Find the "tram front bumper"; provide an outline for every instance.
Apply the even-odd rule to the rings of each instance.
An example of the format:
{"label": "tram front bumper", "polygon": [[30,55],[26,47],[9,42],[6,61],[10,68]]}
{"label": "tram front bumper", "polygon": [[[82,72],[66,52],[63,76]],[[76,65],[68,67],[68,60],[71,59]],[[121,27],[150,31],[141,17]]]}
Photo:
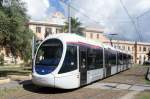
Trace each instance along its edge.
{"label": "tram front bumper", "polygon": [[48,87],[54,87],[54,76],[51,74],[45,75],[41,75],[33,74],[32,77],[32,82],[36,85]]}

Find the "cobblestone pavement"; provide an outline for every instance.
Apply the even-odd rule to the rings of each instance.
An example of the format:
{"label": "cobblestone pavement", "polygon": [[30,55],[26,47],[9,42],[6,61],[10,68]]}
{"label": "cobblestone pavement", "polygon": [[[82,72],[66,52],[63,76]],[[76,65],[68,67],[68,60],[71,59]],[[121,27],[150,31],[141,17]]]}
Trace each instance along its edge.
{"label": "cobblestone pavement", "polygon": [[[9,93],[5,94],[2,96],[0,96],[0,99],[130,99],[139,92],[128,90],[126,88],[129,88],[128,84],[131,85],[141,84],[144,85],[145,83],[145,75],[147,71],[147,67],[134,67],[130,69],[119,74],[117,74],[111,77],[109,77],[103,80],[101,80],[89,85],[78,89],[72,90],[68,90],[54,89],[50,88],[38,87],[32,84],[25,84],[21,87],[14,91],[10,91]],[[99,88],[99,86],[97,86],[102,84],[110,84],[109,86],[105,86],[108,88]],[[117,87],[119,88],[123,88],[125,89],[121,89],[111,90],[115,85],[115,88],[117,84],[119,84],[121,85]],[[94,86],[95,87],[90,87],[90,86]],[[127,97],[129,98],[126,98]]]}
{"label": "cobblestone pavement", "polygon": [[118,90],[125,90],[140,91],[150,91],[150,85],[146,84],[144,83],[146,83],[145,79],[148,68],[149,67],[134,67],[126,71],[120,73],[116,75],[112,76],[108,78],[92,84],[92,85],[87,86],[87,88],[96,88],[103,89]]}
{"label": "cobblestone pavement", "polygon": [[104,82],[105,84],[105,82],[109,83],[107,82],[111,83],[115,83],[130,84],[145,84],[145,78],[148,68],[149,67],[140,66],[136,66],[131,68],[130,69],[120,73],[116,75],[114,75],[108,78],[101,81],[99,82]]}

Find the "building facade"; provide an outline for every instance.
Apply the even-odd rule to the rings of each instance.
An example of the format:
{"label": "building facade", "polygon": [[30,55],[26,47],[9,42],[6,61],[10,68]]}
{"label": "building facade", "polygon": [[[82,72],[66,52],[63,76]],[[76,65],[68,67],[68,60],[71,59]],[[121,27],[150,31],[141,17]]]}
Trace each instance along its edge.
{"label": "building facade", "polygon": [[[138,64],[142,64],[146,61],[148,61],[148,58],[147,53],[149,52],[150,48],[150,43],[138,42],[129,41],[117,40],[111,40],[110,42],[110,39],[104,35],[104,29],[102,28],[98,28],[84,27],[82,33],[83,31],[83,36],[84,36],[89,39],[93,39],[93,40],[102,42],[106,44],[112,45],[114,47],[124,51],[131,54],[133,57],[133,63]],[[57,34],[58,33],[63,33],[63,26],[65,25],[61,24],[62,25],[58,24],[55,24],[42,21],[31,21],[29,24],[29,28],[36,34],[38,38],[43,39],[45,38],[45,35]]]}
{"label": "building facade", "polygon": [[35,36],[36,35],[38,39],[42,40],[43,39],[47,36],[52,34],[61,33],[63,32],[63,25],[60,25],[46,22],[42,21],[31,21],[28,23],[28,27],[33,31],[34,34],[35,32]]}

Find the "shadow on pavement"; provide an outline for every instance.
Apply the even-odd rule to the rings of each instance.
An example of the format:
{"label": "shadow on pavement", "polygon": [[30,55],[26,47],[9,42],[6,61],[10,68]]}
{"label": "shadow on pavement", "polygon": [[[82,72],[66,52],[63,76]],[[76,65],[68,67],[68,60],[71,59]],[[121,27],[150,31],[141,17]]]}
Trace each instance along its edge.
{"label": "shadow on pavement", "polygon": [[27,80],[27,81],[20,82],[21,85],[23,85],[24,90],[36,93],[45,94],[55,94],[66,93],[71,92],[77,90],[75,89],[71,89],[73,90],[68,89],[70,90],[66,89],[68,90],[62,89],[53,88],[47,87],[42,87],[34,85],[31,80]]}

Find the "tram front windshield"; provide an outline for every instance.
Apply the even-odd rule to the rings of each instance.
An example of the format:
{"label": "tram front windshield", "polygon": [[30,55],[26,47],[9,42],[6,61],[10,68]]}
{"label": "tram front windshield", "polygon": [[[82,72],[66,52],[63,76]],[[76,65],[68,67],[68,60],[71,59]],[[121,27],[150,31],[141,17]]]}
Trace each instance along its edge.
{"label": "tram front windshield", "polygon": [[62,55],[63,47],[63,46],[60,40],[54,39],[50,39],[46,41],[45,41],[40,47],[37,53],[35,64],[37,66],[46,66],[57,67],[60,61]]}

